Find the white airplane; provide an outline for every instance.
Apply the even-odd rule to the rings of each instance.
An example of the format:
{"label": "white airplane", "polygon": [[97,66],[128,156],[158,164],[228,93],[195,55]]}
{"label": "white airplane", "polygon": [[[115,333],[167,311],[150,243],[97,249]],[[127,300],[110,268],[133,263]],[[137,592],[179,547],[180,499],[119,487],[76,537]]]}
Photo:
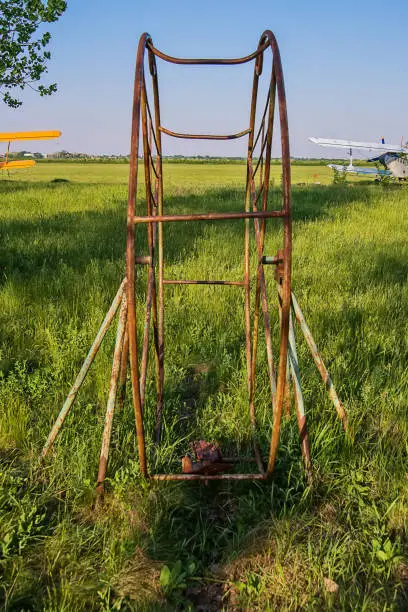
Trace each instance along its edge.
{"label": "white airplane", "polygon": [[[360,175],[388,175],[400,180],[408,180],[408,142],[400,145],[390,145],[385,143],[384,139],[379,143],[362,142],[347,140],[310,137],[309,140],[314,143],[324,147],[331,147],[349,150],[350,161],[348,166],[335,164],[329,164],[329,167],[337,171],[347,173],[352,173]],[[384,170],[380,170],[376,168],[370,168],[353,166],[353,162],[352,153],[353,149],[368,151],[377,151],[381,152],[379,156],[366,160],[369,162],[378,162],[384,166]]]}

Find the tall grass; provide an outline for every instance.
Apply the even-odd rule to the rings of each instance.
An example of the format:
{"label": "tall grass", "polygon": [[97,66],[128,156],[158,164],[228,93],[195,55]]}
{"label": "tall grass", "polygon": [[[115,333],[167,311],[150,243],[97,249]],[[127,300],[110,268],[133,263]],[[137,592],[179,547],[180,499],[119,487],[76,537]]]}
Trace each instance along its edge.
{"label": "tall grass", "polygon": [[[303,473],[295,415],[284,421],[275,475],[271,483],[147,484],[140,479],[131,403],[115,417],[105,506],[91,510],[114,343],[114,329],[110,331],[50,457],[41,471],[36,468],[37,456],[124,273],[126,198],[126,168],[44,164],[23,179],[1,180],[0,379],[0,561],[2,606],[8,610],[85,610],[215,609],[332,609],[394,610],[408,607],[407,523],[408,519],[407,441],[408,190],[355,183],[343,186],[313,185],[330,181],[325,168],[297,168],[294,189],[294,290],[350,416],[350,435],[345,437],[299,333],[298,345],[315,477],[313,487],[308,486]],[[246,397],[242,290],[235,287],[166,287],[166,370],[163,448],[157,454],[149,441],[149,458],[153,468],[180,470],[180,458],[193,438],[218,440],[224,452],[248,452],[250,444]],[[240,221],[209,224],[175,224],[165,228],[166,278],[241,278],[243,230]],[[166,167],[166,211],[238,210],[242,205],[244,169],[237,165]],[[267,450],[271,419],[264,351],[261,342],[257,395],[261,447]],[[154,407],[153,363],[151,359],[146,410],[148,440],[152,439]],[[280,243],[279,222],[268,222],[267,254],[274,254]],[[146,278],[138,277],[137,300],[142,308]],[[279,199],[280,177],[276,174],[273,198]],[[142,254],[146,239],[141,228],[137,239]],[[272,271],[267,281],[274,302]],[[279,320],[276,311],[273,320],[275,339]],[[70,182],[52,182],[56,177]]]}

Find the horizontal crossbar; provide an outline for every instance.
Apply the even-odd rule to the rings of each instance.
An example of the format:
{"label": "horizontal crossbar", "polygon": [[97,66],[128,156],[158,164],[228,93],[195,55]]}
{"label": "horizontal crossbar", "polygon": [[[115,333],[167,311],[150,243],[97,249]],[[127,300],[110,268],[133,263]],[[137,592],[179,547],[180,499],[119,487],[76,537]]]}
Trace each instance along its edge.
{"label": "horizontal crossbar", "polygon": [[135,256],[135,264],[146,265],[150,265],[152,261],[152,260],[151,256]]}
{"label": "horizontal crossbar", "polygon": [[236,139],[244,136],[250,133],[252,129],[248,128],[240,132],[231,134],[223,135],[201,134],[196,134],[182,133],[174,132],[163,127],[164,126],[159,126],[159,131],[163,133],[176,138],[187,139],[192,139],[215,140],[225,140]]}
{"label": "horizontal crossbar", "polygon": [[286,213],[284,211],[273,210],[275,211],[262,211],[230,213],[204,213],[184,215],[172,215],[134,216],[134,223],[147,223],[170,222],[218,220],[251,219],[256,219],[284,217]]}
{"label": "horizontal crossbar", "polygon": [[155,48],[150,40],[147,45],[151,52],[158,57],[173,64],[196,65],[234,65],[246,63],[256,58],[266,50],[269,46],[269,40],[262,45],[253,53],[247,56],[239,58],[227,58],[223,59],[213,58],[204,59],[188,58],[179,58],[168,55]]}
{"label": "horizontal crossbar", "polygon": [[245,281],[239,281],[217,280],[175,280],[167,279],[163,280],[163,284],[172,285],[227,285],[240,286],[245,287]]}
{"label": "horizontal crossbar", "polygon": [[274,256],[263,256],[262,259],[262,263],[265,264],[276,265],[284,262],[283,258],[278,257]]}

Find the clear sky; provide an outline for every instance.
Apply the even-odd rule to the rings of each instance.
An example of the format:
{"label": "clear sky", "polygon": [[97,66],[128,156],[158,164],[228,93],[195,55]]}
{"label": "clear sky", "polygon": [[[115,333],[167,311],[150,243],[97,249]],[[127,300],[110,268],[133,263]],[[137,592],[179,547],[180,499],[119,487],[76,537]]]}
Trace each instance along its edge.
{"label": "clear sky", "polygon": [[[30,90],[23,94],[24,106],[16,111],[2,106],[0,130],[60,129],[63,133],[59,141],[26,146],[32,150],[49,151],[65,149],[72,151],[94,153],[125,153],[129,151],[132,91],[136,48],[140,34],[146,30],[150,33],[156,46],[168,54],[185,57],[237,57],[253,52],[263,29],[273,29],[280,47],[286,85],[292,156],[322,156],[328,152],[306,141],[309,135],[377,141],[384,135],[386,142],[400,142],[402,136],[408,141],[408,2],[361,1],[301,0],[245,0],[154,0],[68,0],[68,9],[57,23],[50,25],[52,57],[46,82],[58,81],[58,93],[49,98],[41,98]],[[228,133],[245,129],[248,124],[249,102],[253,66],[221,67],[190,67],[169,65],[158,60],[163,125],[177,131]],[[182,141],[166,137],[163,142],[164,154],[245,155],[245,139],[230,142]]]}

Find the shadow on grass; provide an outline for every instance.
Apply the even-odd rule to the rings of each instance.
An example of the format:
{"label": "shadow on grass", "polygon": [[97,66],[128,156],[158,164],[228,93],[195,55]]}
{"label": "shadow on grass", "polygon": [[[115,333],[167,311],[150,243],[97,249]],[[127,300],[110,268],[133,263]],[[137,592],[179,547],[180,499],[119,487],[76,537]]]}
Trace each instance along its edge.
{"label": "shadow on grass", "polygon": [[[234,554],[245,551],[251,538],[259,537],[259,526],[267,524],[266,530],[274,534],[273,520],[286,521],[294,530],[302,522],[306,533],[308,521],[312,521],[314,511],[304,504],[305,481],[299,459],[300,454],[296,424],[292,420],[290,432],[283,437],[273,481],[268,483],[210,483],[206,486],[194,483],[166,484],[145,486],[145,528],[142,535],[127,535],[118,545],[110,530],[100,524],[98,528],[103,534],[96,544],[101,558],[107,548],[106,541],[112,538],[112,548],[123,546],[121,554],[130,556],[141,541],[150,558],[171,565],[180,560],[184,569],[193,561],[195,568],[191,580],[198,577],[198,581],[212,580],[217,573],[214,566],[226,563]],[[32,222],[11,220],[4,223],[0,255],[6,267],[7,281],[37,303],[47,303],[56,292],[62,292],[69,301],[70,284],[61,291],[60,281],[70,283],[76,278],[81,281],[90,261],[95,261],[103,276],[105,267],[112,262],[120,269],[124,264],[125,238],[125,207],[123,201],[118,201],[107,210],[79,213],[63,213]],[[361,187],[326,187],[293,189],[294,222],[307,221],[331,215],[332,210],[363,200],[368,204],[372,193]],[[181,397],[190,412],[187,416],[194,424],[195,412],[213,395],[219,392],[221,383],[217,370],[210,367],[205,373],[189,366],[180,384],[168,387],[167,393],[177,399]],[[209,190],[201,196],[185,195],[166,198],[166,211],[238,210],[242,208],[242,193],[237,190]],[[175,224],[168,228],[166,260],[169,264],[187,262],[198,240],[203,234],[203,224],[190,224],[186,232],[181,224]],[[390,260],[381,252],[376,265],[364,281],[367,285],[388,282],[405,283],[408,264]],[[347,457],[347,445],[342,439],[335,444],[338,454],[328,457],[331,470]],[[350,337],[360,335],[361,313],[356,312],[344,325],[350,325]],[[57,576],[44,577],[40,589],[51,588],[60,589]],[[226,346],[236,362],[240,351],[238,339]],[[37,279],[39,271],[48,281],[39,295]],[[242,224],[229,224],[238,239],[242,240]],[[269,544],[267,537],[257,542],[257,550],[263,553]],[[348,581],[354,580],[357,570],[363,572],[355,565],[346,577]],[[81,524],[80,519],[72,515],[69,519],[74,529]],[[71,268],[74,274],[64,279],[62,268]],[[50,537],[55,529],[51,520],[45,534]],[[345,536],[340,529],[324,538]],[[30,594],[24,602],[28,606],[32,604],[35,596]],[[222,446],[234,445],[226,436],[221,442]],[[368,251],[362,255],[368,259],[373,255]],[[308,541],[305,536],[301,546],[307,547]],[[352,508],[357,521],[359,509]],[[345,478],[344,473],[339,475],[339,483]],[[289,536],[287,542],[288,550],[292,544]],[[356,282],[361,281],[355,268]],[[350,501],[357,493],[350,491]],[[322,501],[316,492],[317,505]],[[117,288],[112,286],[112,297]]]}
{"label": "shadow on grass", "polygon": [[[117,200],[106,209],[78,213],[62,212],[29,220],[13,219],[11,210],[10,219],[4,218],[0,232],[0,257],[5,274],[0,282],[4,282],[5,275],[11,282],[15,274],[20,282],[35,281],[35,276],[40,270],[58,278],[58,270],[63,264],[82,274],[91,260],[97,261],[102,267],[106,261],[125,259],[126,223],[126,202]],[[333,209],[348,205],[356,200],[369,201],[371,192],[363,188],[331,187],[293,188],[293,221],[306,221],[328,215]],[[236,189],[209,189],[200,195],[188,194],[165,197],[165,212],[177,213],[214,211],[229,212],[243,210],[243,191]],[[165,261],[169,264],[187,260],[203,230],[203,222],[186,224],[172,223],[165,226]],[[51,190],[59,192],[71,186],[54,183],[17,183],[9,184],[0,182],[0,193],[6,195],[17,190],[42,190],[45,186]],[[136,237],[136,252],[145,253],[147,244],[146,229],[139,226]],[[225,224],[234,231],[239,238],[243,237],[242,223],[223,221],[217,224],[221,227]],[[279,208],[280,199],[279,191],[272,190],[272,206]],[[279,231],[280,220],[270,224],[271,231]]]}

